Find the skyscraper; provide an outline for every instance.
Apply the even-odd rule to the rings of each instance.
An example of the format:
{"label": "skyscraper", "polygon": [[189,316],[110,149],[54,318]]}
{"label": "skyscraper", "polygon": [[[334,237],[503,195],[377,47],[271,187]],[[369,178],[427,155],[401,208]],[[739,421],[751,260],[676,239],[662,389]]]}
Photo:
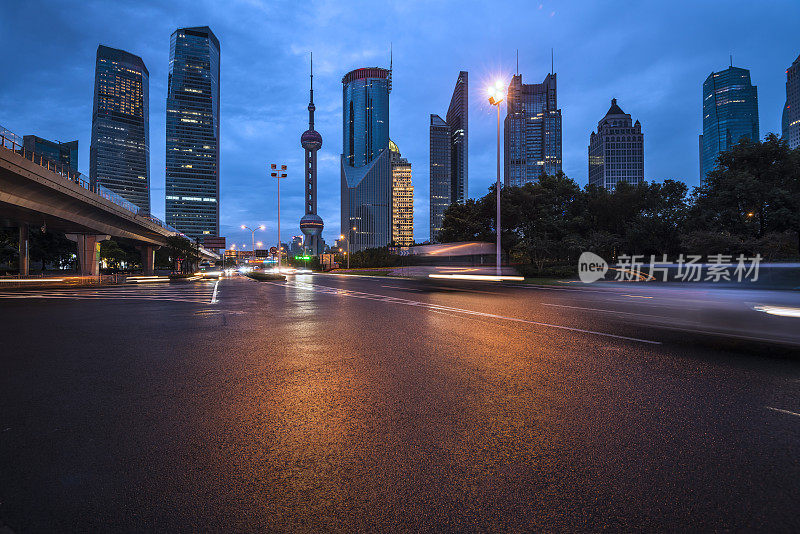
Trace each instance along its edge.
{"label": "skyscraper", "polygon": [[436,241],[437,233],[441,230],[444,212],[451,203],[464,203],[468,190],[468,72],[460,71],[446,116],[446,121],[436,114],[431,114],[430,133],[430,237],[432,242]]}
{"label": "skyscraper", "polygon": [[308,106],[309,118],[309,127],[301,136],[301,145],[305,151],[304,169],[305,179],[304,185],[305,207],[305,214],[300,221],[300,228],[305,237],[304,247],[313,255],[318,257],[322,252],[320,238],[323,228],[323,219],[317,215],[317,151],[322,147],[322,137],[314,128],[314,116],[315,106],[313,102],[313,57],[312,55],[310,82],[310,101]]}
{"label": "skyscraper", "polygon": [[78,171],[78,140],[64,143],[44,139],[34,135],[25,135],[23,138],[23,147],[27,150],[43,156],[56,163],[65,165],[75,171]]}
{"label": "skyscraper", "polygon": [[408,246],[414,244],[413,229],[413,199],[412,168],[407,159],[402,157],[396,144],[390,140],[389,142],[392,179],[392,244],[399,246]]}
{"label": "skyscraper", "polygon": [[208,26],[177,29],[171,36],[166,117],[166,222],[192,238],[219,235],[219,161],[220,125],[219,120],[220,98],[220,43]]}
{"label": "skyscraper", "polygon": [[430,214],[430,242],[437,242],[438,234],[441,230],[444,213],[452,201],[451,188],[451,170],[450,129],[446,122],[437,115],[433,114],[430,117],[430,192],[429,210]]}
{"label": "skyscraper", "polygon": [[391,69],[373,67],[353,70],[343,77],[343,152],[341,156],[341,233],[351,238],[351,251],[387,246],[391,239],[391,185],[389,138],[389,96],[391,88]]}
{"label": "skyscraper", "polygon": [[557,105],[556,75],[550,72],[541,84],[522,84],[522,75],[518,74],[512,77],[506,100],[507,106],[507,115],[504,122],[504,186],[520,186],[528,182],[536,181],[543,174],[553,175],[562,169],[562,122],[561,111]]}
{"label": "skyscraper", "polygon": [[149,160],[149,73],[141,58],[125,51],[100,45],[97,50],[95,75],[90,154],[90,180],[93,185],[100,185],[118,194],[136,206],[144,213],[150,213]]}
{"label": "skyscraper", "polygon": [[759,140],[759,129],[757,87],[751,84],[750,74],[749,70],[732,66],[720,72],[712,72],[703,83],[703,126],[701,159],[701,181],[705,180],[706,175],[716,167],[719,153],[727,150],[744,138],[755,141]]}
{"label": "skyscraper", "polygon": [[631,115],[623,112],[614,97],[611,102],[611,106],[605,116],[598,123],[597,132],[590,133],[590,140],[588,150],[589,184],[612,189],[619,183],[624,182],[635,186],[644,181],[643,146],[643,136],[640,123],[638,119],[633,125]]}
{"label": "skyscraper", "polygon": [[800,147],[800,56],[798,56],[792,64],[786,71],[786,100],[782,117],[782,136],[787,142],[790,148],[794,149]]}

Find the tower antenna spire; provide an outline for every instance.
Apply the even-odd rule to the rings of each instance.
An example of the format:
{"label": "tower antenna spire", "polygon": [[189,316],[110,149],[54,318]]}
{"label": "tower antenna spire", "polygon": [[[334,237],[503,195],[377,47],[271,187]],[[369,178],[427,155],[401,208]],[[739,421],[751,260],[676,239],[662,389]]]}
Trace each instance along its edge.
{"label": "tower antenna spire", "polygon": [[392,80],[393,58],[393,49],[391,41],[390,43],[390,64],[388,76],[388,92],[391,93],[392,87]]}
{"label": "tower antenna spire", "polygon": [[519,51],[517,48],[516,53],[516,74],[519,75]]}
{"label": "tower antenna spire", "polygon": [[551,74],[554,74],[554,49],[555,48],[551,47]]}
{"label": "tower antenna spire", "polygon": [[731,68],[733,65],[732,62],[733,64],[732,59],[732,54],[730,54],[730,64]]}

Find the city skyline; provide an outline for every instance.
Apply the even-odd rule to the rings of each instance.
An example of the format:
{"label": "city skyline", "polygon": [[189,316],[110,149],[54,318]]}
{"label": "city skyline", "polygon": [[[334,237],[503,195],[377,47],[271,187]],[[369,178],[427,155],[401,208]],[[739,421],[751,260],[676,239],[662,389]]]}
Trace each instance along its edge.
{"label": "city skyline", "polygon": [[[135,25],[100,21],[90,16],[81,24],[80,37],[58,46],[59,63],[42,70],[5,65],[12,75],[0,83],[0,98],[8,113],[2,124],[13,130],[55,140],[79,139],[81,172],[88,172],[88,135],[86,79],[91,80],[92,52],[100,42],[140,55],[151,70],[151,172],[153,212],[160,217],[164,212],[163,140],[169,33],[190,23],[208,23],[227,44],[222,77],[222,233],[233,242],[248,242],[236,231],[240,223],[255,220],[267,225],[265,240],[275,241],[275,187],[264,179],[264,166],[271,158],[287,159],[290,177],[283,190],[283,241],[298,231],[296,223],[302,214],[302,152],[295,138],[305,125],[307,53],[313,49],[319,58],[317,129],[330,142],[320,152],[320,215],[326,220],[338,220],[339,131],[341,107],[336,86],[344,72],[364,65],[387,64],[390,40],[394,47],[394,82],[391,135],[416,168],[416,241],[427,240],[428,161],[427,122],[428,110],[447,108],[454,70],[473,72],[469,197],[482,196],[494,179],[494,115],[484,100],[483,87],[497,72],[514,73],[515,49],[520,48],[520,70],[525,80],[540,81],[550,69],[550,47],[555,47],[555,70],[559,76],[559,107],[563,109],[563,169],[580,184],[586,184],[586,138],[597,123],[597,110],[607,106],[609,96],[616,94],[648,128],[647,180],[675,178],[697,186],[697,133],[702,129],[697,88],[709,73],[726,67],[732,51],[735,64],[751,69],[753,84],[759,87],[761,134],[779,131],[785,95],[785,71],[800,50],[779,31],[771,31],[765,44],[748,35],[723,32],[726,13],[705,36],[696,30],[709,8],[686,5],[693,18],[680,29],[685,41],[667,51],[663,26],[650,19],[671,20],[673,10],[637,7],[620,12],[587,5],[568,8],[546,3],[518,9],[542,29],[536,42],[523,46],[513,37],[517,23],[509,17],[479,10],[459,16],[470,36],[485,35],[484,44],[442,54],[418,54],[419,47],[401,35],[345,36],[343,44],[330,45],[325,36],[358,7],[340,9],[313,21],[303,21],[298,12],[285,15],[303,28],[318,25],[319,37],[300,37],[299,32],[284,30],[285,44],[240,28],[210,5],[149,10],[163,16],[143,30]],[[793,4],[754,9],[743,3],[740,10],[751,12],[747,22],[756,28],[779,27],[799,9]],[[588,20],[602,21],[613,16],[630,28],[608,41],[609,34],[600,29],[583,43],[574,38],[586,32]],[[25,101],[34,109],[46,105],[53,93],[65,98],[54,117],[39,116],[10,104]],[[72,20],[58,7],[43,5],[36,27],[57,20],[66,24],[66,35],[73,31]],[[654,42],[641,50],[624,49],[646,30]],[[256,82],[245,88],[226,77],[226,69],[239,80],[246,73],[257,73]],[[268,16],[272,8],[258,5],[242,9],[252,19]],[[412,5],[397,14],[405,20],[421,18],[421,7]],[[31,17],[21,12],[15,17],[20,28],[35,27]],[[276,57],[268,62],[249,57],[253,47]],[[116,9],[137,21],[137,11],[123,4]],[[339,233],[335,223],[324,230],[330,243]],[[34,48],[39,57],[55,57],[55,50]],[[588,44],[605,40],[605,49],[592,50]],[[279,78],[268,74],[277,66],[283,74]],[[434,7],[431,17],[448,10]],[[507,29],[501,33],[494,27],[502,22]],[[613,65],[614,73],[598,75]],[[277,123],[285,116],[291,119],[286,125]],[[347,49],[358,44],[358,54]],[[395,14],[394,7],[380,10]]]}

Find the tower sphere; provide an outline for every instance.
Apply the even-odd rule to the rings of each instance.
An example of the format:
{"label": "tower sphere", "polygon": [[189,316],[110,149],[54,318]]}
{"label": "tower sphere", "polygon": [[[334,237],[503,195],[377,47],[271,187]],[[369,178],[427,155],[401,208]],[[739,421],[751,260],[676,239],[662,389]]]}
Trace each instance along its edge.
{"label": "tower sphere", "polygon": [[311,129],[304,132],[301,136],[301,145],[305,150],[315,151],[320,149],[322,145],[322,137],[316,130]]}
{"label": "tower sphere", "polygon": [[300,228],[303,234],[309,237],[321,235],[324,226],[322,218],[315,214],[306,214],[301,219],[300,224]]}

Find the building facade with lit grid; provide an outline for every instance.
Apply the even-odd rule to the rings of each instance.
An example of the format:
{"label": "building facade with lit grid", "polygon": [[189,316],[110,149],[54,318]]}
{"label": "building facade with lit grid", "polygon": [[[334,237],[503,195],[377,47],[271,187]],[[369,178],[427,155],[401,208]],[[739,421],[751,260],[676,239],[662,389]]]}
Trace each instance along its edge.
{"label": "building facade with lit grid", "polygon": [[526,183],[536,181],[543,174],[553,175],[562,170],[562,122],[561,111],[557,105],[557,91],[556,74],[550,73],[541,84],[523,84],[521,74],[513,75],[506,98],[507,114],[504,123],[504,186],[520,186]]}
{"label": "building facade with lit grid", "polygon": [[391,70],[375,67],[352,70],[343,77],[343,151],[341,157],[341,233],[351,239],[351,252],[387,246],[391,240],[391,202],[392,184],[389,143],[389,96],[391,88]]}
{"label": "building facade with lit grid", "polygon": [[743,139],[759,140],[759,128],[757,87],[752,85],[749,70],[732,66],[720,72],[712,72],[703,83],[703,120],[702,149],[700,154],[701,182],[705,180],[708,173],[717,167],[717,159],[720,153],[729,149]]}
{"label": "building facade with lit grid", "polygon": [[219,235],[220,165],[220,42],[208,26],[177,29],[171,36],[166,115],[166,222],[191,238]]}
{"label": "building facade with lit grid", "polygon": [[59,163],[68,167],[75,171],[78,171],[78,141],[64,142],[52,141],[33,135],[25,135],[23,138],[23,146],[26,150],[45,157],[56,163]]}
{"label": "building facade with lit grid", "polygon": [[788,144],[791,149],[800,148],[800,56],[798,56],[792,64],[786,71],[786,100],[782,117],[782,137]]}
{"label": "building facade with lit grid", "polygon": [[141,58],[128,52],[100,45],[97,49],[93,105],[89,173],[92,185],[100,185],[118,194],[136,206],[145,214],[150,213],[149,152],[149,73]]}
{"label": "building facade with lit grid", "polygon": [[430,128],[429,132],[430,168],[429,176],[430,180],[429,200],[430,222],[430,242],[437,242],[439,233],[442,229],[444,213],[451,203],[452,197],[451,190],[452,186],[451,179],[451,138],[449,125],[438,115],[432,114],[430,118]]}
{"label": "building facade with lit grid", "polygon": [[644,181],[644,162],[643,135],[639,121],[632,123],[631,114],[625,114],[617,104],[616,99],[612,99],[610,108],[605,116],[598,123],[597,132],[590,133],[590,140],[588,150],[588,168],[589,184],[596,186],[612,189],[619,183],[625,182],[631,185],[638,185]]}
{"label": "building facade with lit grid", "polygon": [[451,203],[464,203],[468,192],[468,73],[460,70],[445,119],[435,114],[431,114],[430,131],[430,203],[430,241],[436,242],[438,233],[442,227],[444,212]]}
{"label": "building facade with lit grid", "polygon": [[414,200],[414,190],[412,180],[412,167],[406,158],[402,157],[396,144],[390,140],[389,144],[391,155],[390,159],[392,175],[392,243],[396,246],[409,246],[414,244],[414,227],[413,222]]}

